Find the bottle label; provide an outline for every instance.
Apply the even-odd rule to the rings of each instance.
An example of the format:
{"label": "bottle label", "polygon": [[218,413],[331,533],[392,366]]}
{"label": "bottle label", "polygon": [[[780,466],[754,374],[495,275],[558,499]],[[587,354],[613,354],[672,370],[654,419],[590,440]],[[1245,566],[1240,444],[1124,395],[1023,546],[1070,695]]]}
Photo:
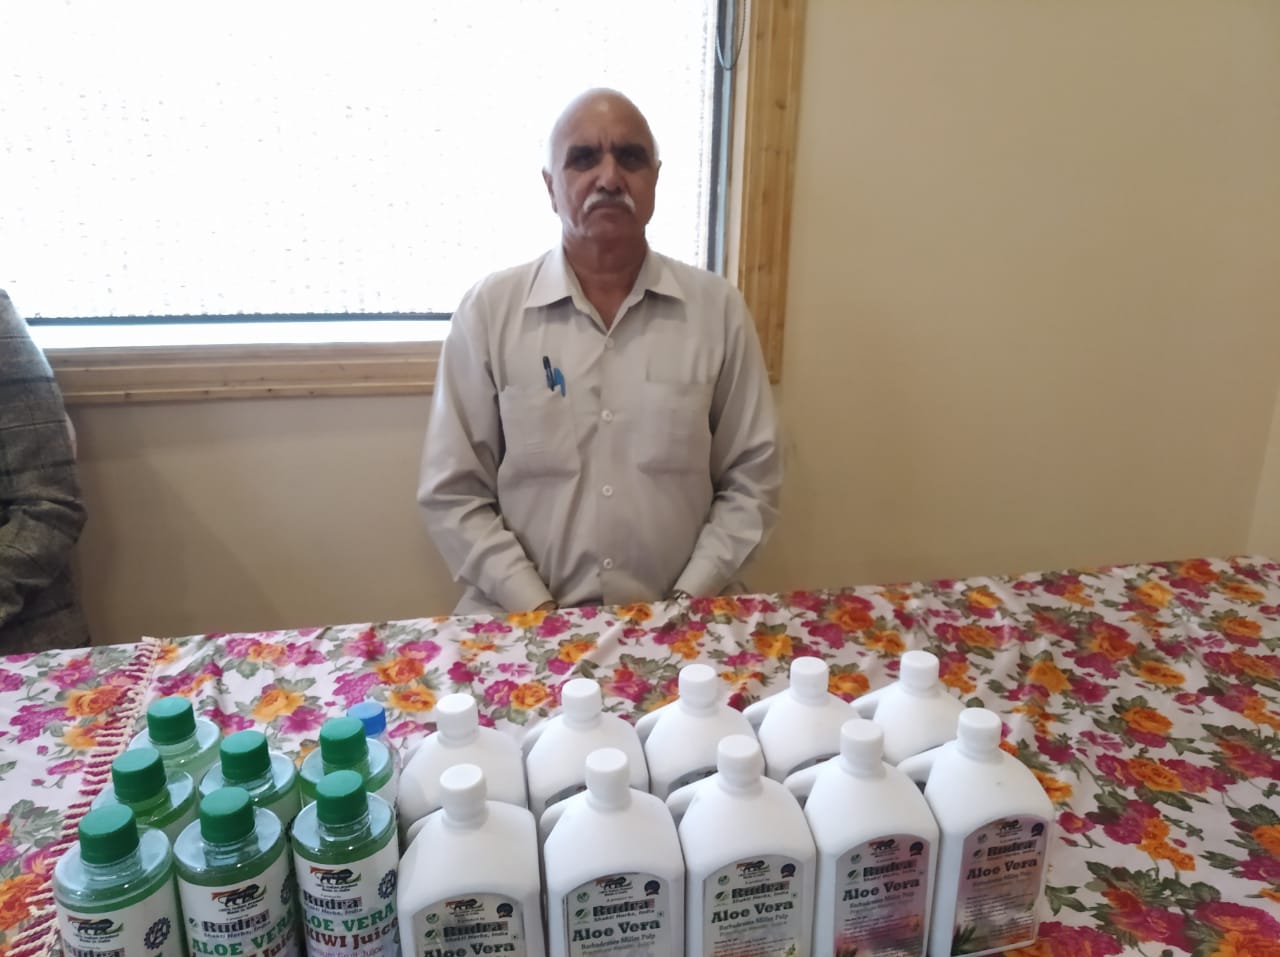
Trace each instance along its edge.
{"label": "bottle label", "polygon": [[433,903],[413,913],[411,917],[414,939],[405,948],[405,953],[419,957],[469,957],[492,954],[525,957],[527,950],[522,909],[518,901],[502,895],[477,893],[460,895]]}
{"label": "bottle label", "polygon": [[209,887],[190,883],[180,878],[178,884],[191,955],[234,955],[238,957],[299,957],[299,945],[295,921],[295,905],[289,853],[282,853],[263,873],[235,884]]}
{"label": "bottle label", "polygon": [[923,952],[927,909],[930,849],[929,842],[918,835],[892,834],[857,845],[839,856],[835,864],[834,942],[836,954],[867,954],[876,957],[918,957]]}
{"label": "bottle label", "polygon": [[626,872],[601,876],[574,889],[564,899],[568,957],[602,957],[606,955],[633,957],[664,957],[681,952],[682,942],[673,933],[669,908],[669,888],[666,881],[654,875],[640,872]]}
{"label": "bottle label", "polygon": [[692,770],[675,778],[672,782],[668,793],[672,793],[680,788],[708,777],[717,771],[717,767],[713,764]]}
{"label": "bottle label", "polygon": [[780,855],[764,855],[734,862],[708,875],[703,884],[703,954],[712,957],[801,957],[805,938],[804,915],[801,899],[802,865],[795,859]]}
{"label": "bottle label", "polygon": [[834,757],[837,752],[830,752],[821,754],[801,762],[786,770],[781,779],[782,780],[797,772],[822,763]]}
{"label": "bottle label", "polygon": [[102,957],[107,954],[116,957],[180,957],[183,953],[178,906],[171,881],[166,881],[157,891],[138,903],[112,910],[87,913],[64,907],[60,902],[56,909],[65,957]]}
{"label": "bottle label", "polygon": [[547,798],[542,809],[543,811],[551,806],[586,790],[586,786],[584,782],[579,782],[562,789],[554,793]]}
{"label": "bottle label", "polygon": [[951,954],[959,955],[1024,945],[1033,942],[1037,932],[1036,909],[1042,885],[1049,830],[1047,820],[1028,815],[997,819],[977,828],[966,837],[963,846]]}
{"label": "bottle label", "polygon": [[398,849],[393,839],[373,854],[347,864],[325,864],[311,861],[297,853],[294,859],[308,953],[312,957],[397,957],[399,949],[396,897]]}

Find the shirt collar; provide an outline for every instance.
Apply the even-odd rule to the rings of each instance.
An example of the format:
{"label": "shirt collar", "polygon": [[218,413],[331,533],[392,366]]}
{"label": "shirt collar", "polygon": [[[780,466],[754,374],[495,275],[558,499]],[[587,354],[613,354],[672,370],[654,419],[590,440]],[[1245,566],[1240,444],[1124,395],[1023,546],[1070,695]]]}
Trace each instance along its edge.
{"label": "shirt collar", "polygon": [[[568,263],[560,244],[544,255],[524,303],[525,309],[549,305],[570,298],[584,299],[579,282]],[[685,301],[686,296],[676,277],[668,259],[650,248],[647,252],[632,294],[639,292],[641,296],[648,291]]]}

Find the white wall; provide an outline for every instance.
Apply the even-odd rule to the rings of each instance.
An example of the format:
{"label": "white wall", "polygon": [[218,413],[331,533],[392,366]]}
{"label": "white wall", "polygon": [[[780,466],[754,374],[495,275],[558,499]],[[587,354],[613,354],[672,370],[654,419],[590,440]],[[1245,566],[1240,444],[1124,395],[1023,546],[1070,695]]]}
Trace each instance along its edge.
{"label": "white wall", "polygon": [[[754,588],[834,585],[1280,548],[1280,251],[1280,3],[1195,0],[809,0],[782,400],[791,457],[781,528],[748,580]],[[91,519],[80,556],[87,606],[97,640],[381,619],[447,612],[456,593],[422,531],[412,501],[427,400],[422,398],[274,400],[75,410]]]}

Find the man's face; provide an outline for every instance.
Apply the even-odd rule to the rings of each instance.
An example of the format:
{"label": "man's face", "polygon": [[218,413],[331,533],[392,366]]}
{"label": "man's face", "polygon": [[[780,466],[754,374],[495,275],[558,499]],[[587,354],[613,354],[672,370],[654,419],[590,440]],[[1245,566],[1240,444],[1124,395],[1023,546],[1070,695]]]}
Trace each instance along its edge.
{"label": "man's face", "polygon": [[652,137],[642,116],[628,101],[604,94],[584,101],[562,118],[553,135],[550,169],[543,173],[553,207],[562,221],[565,238],[603,241],[641,237],[652,215],[659,168]]}

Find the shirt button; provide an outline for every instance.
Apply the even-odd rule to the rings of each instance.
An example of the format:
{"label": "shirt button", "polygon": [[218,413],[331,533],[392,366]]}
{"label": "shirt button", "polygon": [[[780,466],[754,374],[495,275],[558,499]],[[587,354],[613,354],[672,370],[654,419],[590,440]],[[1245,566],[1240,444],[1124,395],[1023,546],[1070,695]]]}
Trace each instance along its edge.
{"label": "shirt button", "polygon": [[606,497],[612,497],[614,490],[612,486],[607,484],[602,487],[602,494]]}
{"label": "shirt button", "polygon": [[610,422],[613,420],[614,416],[611,410],[605,409],[601,414],[601,418],[606,422]]}
{"label": "shirt button", "polygon": [[613,560],[610,558],[606,558],[600,563],[605,570],[609,570],[613,568],[614,564]]}
{"label": "shirt button", "polygon": [[614,340],[611,338],[606,338],[604,342],[604,348],[610,350],[614,348]]}

